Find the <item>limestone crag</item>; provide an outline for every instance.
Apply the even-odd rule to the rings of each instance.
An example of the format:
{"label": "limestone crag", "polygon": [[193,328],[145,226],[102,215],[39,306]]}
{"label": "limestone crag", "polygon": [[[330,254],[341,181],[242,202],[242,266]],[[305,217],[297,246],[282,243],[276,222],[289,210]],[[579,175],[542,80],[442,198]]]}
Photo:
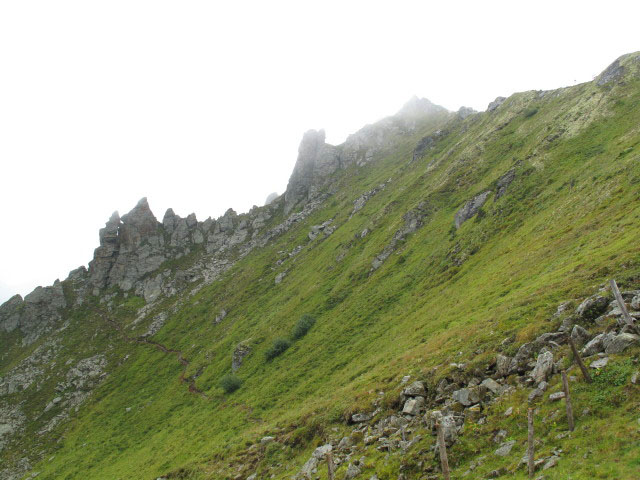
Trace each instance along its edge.
{"label": "limestone crag", "polygon": [[290,213],[296,205],[315,196],[320,188],[324,186],[328,176],[335,172],[341,166],[337,147],[325,143],[325,130],[309,130],[304,135],[298,150],[298,157],[285,194],[285,214]]}

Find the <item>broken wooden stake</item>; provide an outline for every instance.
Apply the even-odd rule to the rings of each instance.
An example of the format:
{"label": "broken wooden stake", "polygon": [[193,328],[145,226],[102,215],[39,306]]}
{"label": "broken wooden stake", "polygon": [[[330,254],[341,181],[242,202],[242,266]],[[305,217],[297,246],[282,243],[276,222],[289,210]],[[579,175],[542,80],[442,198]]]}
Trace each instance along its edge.
{"label": "broken wooden stake", "polygon": [[334,466],[335,468],[331,450],[330,451],[326,453],[326,457],[328,469],[328,480],[333,480],[335,479]]}
{"label": "broken wooden stake", "polygon": [[533,408],[528,408],[528,448],[527,452],[528,456],[528,470],[529,478],[533,478],[535,469],[534,456],[534,436],[533,413]]}
{"label": "broken wooden stake", "polygon": [[592,383],[592,379],[581,357],[573,340],[569,334],[567,337],[567,339],[573,353],[574,358],[576,361],[582,373],[584,378],[587,383]]}
{"label": "broken wooden stake", "polygon": [[439,446],[439,450],[442,472],[443,472],[444,480],[450,480],[450,475],[447,455],[443,429],[439,421],[436,425],[437,431],[437,437]]}
{"label": "broken wooden stake", "polygon": [[619,305],[623,315],[626,324],[633,325],[633,320],[628,311],[625,304],[621,294],[618,288],[617,284],[614,279],[610,279],[610,284],[612,291]]}
{"label": "broken wooden stake", "polygon": [[566,371],[563,369],[561,373],[562,377],[562,381],[565,398],[566,411],[567,415],[567,419],[570,431],[573,431],[575,427],[574,422],[573,413],[570,395],[568,381]]}

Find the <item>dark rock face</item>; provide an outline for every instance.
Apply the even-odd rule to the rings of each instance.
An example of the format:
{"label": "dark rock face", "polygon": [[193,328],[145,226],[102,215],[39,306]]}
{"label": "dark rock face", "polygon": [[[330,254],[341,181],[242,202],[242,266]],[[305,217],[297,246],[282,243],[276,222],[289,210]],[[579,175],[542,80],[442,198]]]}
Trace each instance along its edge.
{"label": "dark rock face", "polygon": [[477,195],[466,203],[456,214],[454,219],[456,228],[458,228],[466,221],[475,216],[486,201],[491,193],[491,191],[486,191]]}
{"label": "dark rock face", "polygon": [[57,280],[51,287],[38,287],[23,299],[18,294],[0,306],[0,327],[8,333],[18,328],[24,336],[23,341],[24,346],[33,343],[42,334],[51,329],[54,324],[61,318],[60,310],[67,306],[61,282]]}
{"label": "dark rock face", "polygon": [[326,185],[327,178],[340,167],[340,162],[337,148],[325,143],[325,130],[309,130],[304,135],[298,150],[298,158],[293,172],[290,178],[285,196],[285,214],[289,213],[299,204],[308,200],[315,196],[322,187]]}
{"label": "dark rock face", "polygon": [[[122,217],[122,223],[118,225],[117,236],[115,244],[109,244],[116,253],[115,258],[111,263],[111,267],[108,271],[108,277],[100,276],[106,268],[98,272],[94,266],[94,262],[90,263],[89,269],[92,279],[97,279],[95,286],[99,287],[110,286],[117,286],[125,291],[130,290],[141,277],[157,269],[166,258],[163,251],[164,243],[164,237],[160,229],[160,225],[151,211],[146,198],[142,198],[132,211]],[[109,241],[113,242],[113,225],[108,224],[104,230],[109,229]]]}
{"label": "dark rock face", "polygon": [[506,99],[505,97],[497,97],[493,102],[489,103],[488,107],[487,108],[487,112],[492,112],[496,110]]}
{"label": "dark rock face", "polygon": [[89,263],[90,279],[92,284],[98,288],[103,288],[107,286],[109,272],[116,260],[119,249],[118,232],[121,222],[118,212],[114,212],[104,227],[99,233],[100,245],[94,252],[94,257],[93,261]]}
{"label": "dark rock face", "polygon": [[496,187],[497,187],[496,194],[496,200],[498,199],[506,193],[508,186],[512,183],[515,178],[515,169],[511,169],[498,179]]}
{"label": "dark rock face", "polygon": [[436,142],[446,136],[448,133],[447,131],[437,130],[434,134],[423,137],[418,143],[414,149],[412,161],[414,161],[420,157],[424,155],[435,147]]}
{"label": "dark rock face", "polygon": [[616,59],[613,63],[606,68],[598,77],[596,81],[597,85],[601,86],[605,85],[622,77],[625,72],[625,68],[620,63],[620,59]]}

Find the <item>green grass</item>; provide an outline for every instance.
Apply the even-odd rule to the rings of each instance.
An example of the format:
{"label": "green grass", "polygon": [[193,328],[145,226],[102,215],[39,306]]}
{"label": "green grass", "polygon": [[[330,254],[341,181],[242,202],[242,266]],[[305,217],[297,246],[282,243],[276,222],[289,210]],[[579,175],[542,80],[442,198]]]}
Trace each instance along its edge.
{"label": "green grass", "polygon": [[[240,465],[283,479],[295,474],[317,444],[349,430],[344,421],[352,412],[368,410],[380,390],[390,406],[400,378],[408,373],[434,385],[453,362],[466,361],[470,369],[488,364],[503,339],[514,334],[516,345],[554,327],[550,316],[561,301],[586,297],[614,275],[622,288],[640,284],[640,149],[640,84],[636,78],[608,93],[588,83],[540,98],[533,92],[515,94],[496,113],[471,116],[462,122],[448,117],[419,126],[413,134],[399,137],[366,168],[352,168],[335,178],[335,193],[320,210],[268,246],[241,259],[220,280],[183,299],[154,340],[183,352],[190,362],[185,376],[198,374],[196,384],[209,398],[193,395],[179,380],[182,368],[175,358],[148,346],[123,342],[91,305],[75,312],[60,358],[89,356],[95,351],[108,350],[110,374],[82,408],[51,437],[37,437],[41,404],[53,395],[56,375],[64,375],[60,360],[39,392],[24,392],[33,419],[23,441],[36,437],[31,450],[48,452],[36,468],[42,478],[154,478],[172,473],[174,478],[234,478]],[[628,478],[637,468],[637,390],[629,390],[630,361],[622,358],[591,385],[575,385],[576,412],[592,401],[594,405],[571,438],[558,442],[554,437],[563,427],[548,421],[540,429],[544,452],[557,444],[568,453],[547,478],[604,478]],[[526,434],[523,416],[526,394],[522,391],[487,408],[488,424],[468,428],[452,451],[454,474],[459,476],[479,454],[489,456],[479,471],[483,474],[502,465],[489,454],[497,448],[491,441],[491,430],[505,427],[521,448]],[[414,473],[420,462],[433,462],[429,435],[404,458],[368,450],[366,473],[396,479],[402,465]],[[471,197],[489,188],[512,167],[517,176],[501,199],[490,196],[479,217],[452,230],[454,213]],[[430,207],[423,227],[407,238],[377,271],[371,272],[371,263],[404,224],[403,215],[423,201]],[[220,388],[236,344],[250,340],[251,351],[236,374],[243,386],[227,396]],[[276,340],[289,337],[304,312],[318,321],[286,349],[265,362]],[[422,137],[444,126],[449,131],[425,157],[410,164],[414,147]],[[354,198],[390,178],[392,182],[349,221]],[[308,240],[309,227],[332,218],[338,229],[326,239]],[[133,297],[122,302],[114,314],[122,325],[130,324],[140,300]],[[262,450],[246,451],[264,435],[274,435],[282,442]],[[27,353],[13,346],[2,364],[2,373]],[[278,268],[279,251],[290,251],[297,245],[306,247]],[[212,325],[212,319],[223,307],[230,313],[219,325]],[[0,453],[6,460],[20,455],[20,445]],[[286,267],[288,275],[276,286],[274,276]],[[508,419],[501,414],[511,404],[517,411]],[[174,297],[157,308],[168,310],[177,303]],[[559,406],[543,405],[540,419]],[[181,268],[175,261],[166,268]]]}

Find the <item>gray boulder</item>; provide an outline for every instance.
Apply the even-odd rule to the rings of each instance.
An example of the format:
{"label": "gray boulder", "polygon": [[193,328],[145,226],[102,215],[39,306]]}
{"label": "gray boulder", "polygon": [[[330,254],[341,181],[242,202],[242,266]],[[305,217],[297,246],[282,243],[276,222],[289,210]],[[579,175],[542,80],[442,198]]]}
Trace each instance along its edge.
{"label": "gray boulder", "polygon": [[603,342],[605,347],[605,353],[610,354],[615,354],[623,352],[627,348],[631,346],[640,342],[640,336],[634,334],[628,333],[620,333],[620,334],[607,337],[605,341]]}
{"label": "gray boulder", "polygon": [[510,368],[511,360],[510,358],[499,353],[496,358],[496,373],[498,377],[506,377],[509,373]]}
{"label": "gray boulder", "polygon": [[402,413],[410,415],[415,416],[419,415],[424,407],[425,403],[424,397],[418,396],[419,397],[414,397],[407,399],[404,405]]}
{"label": "gray boulder", "polygon": [[349,463],[345,476],[345,480],[350,480],[360,475],[361,471],[359,467],[353,463]]}
{"label": "gray boulder", "polygon": [[482,381],[480,385],[486,388],[496,395],[500,395],[503,391],[504,387],[491,378],[487,378]]}
{"label": "gray boulder", "polygon": [[370,421],[373,417],[371,414],[367,413],[356,413],[351,416],[351,421],[354,423],[362,423]]}
{"label": "gray boulder", "polygon": [[502,443],[498,449],[494,451],[494,454],[498,456],[504,457],[510,454],[512,449],[515,444],[515,440],[511,440],[506,442]]}
{"label": "gray boulder", "polygon": [[605,313],[609,304],[609,300],[605,297],[598,295],[594,295],[584,300],[576,309],[576,314],[586,320],[593,320]]}
{"label": "gray boulder", "polygon": [[575,344],[579,347],[586,344],[589,340],[591,336],[587,330],[582,327],[578,325],[574,325],[574,326],[571,332],[571,338]]}
{"label": "gray boulder", "polygon": [[531,374],[531,376],[536,383],[539,383],[547,380],[553,369],[553,355],[550,351],[546,351],[538,356],[535,367]]}
{"label": "gray boulder", "polygon": [[419,381],[415,381],[403,390],[403,394],[410,397],[421,396],[423,397],[426,396],[426,389],[423,382]]}
{"label": "gray boulder", "polygon": [[232,358],[232,371],[237,371],[240,367],[245,357],[251,352],[251,348],[248,341],[243,341],[237,345],[233,353]]}
{"label": "gray boulder", "polygon": [[598,369],[604,368],[608,363],[609,359],[608,357],[604,357],[596,360],[591,363],[590,366],[591,368]]}
{"label": "gray boulder", "polygon": [[454,391],[452,395],[454,400],[467,407],[476,404],[480,401],[480,397],[477,388],[473,387],[468,388],[464,388]]}
{"label": "gray boulder", "polygon": [[582,356],[587,357],[605,351],[605,339],[608,344],[612,335],[608,333],[602,333],[595,337],[585,345],[581,352]]}
{"label": "gray boulder", "polygon": [[556,392],[549,395],[549,400],[552,401],[557,401],[565,397],[565,396],[564,392]]}

